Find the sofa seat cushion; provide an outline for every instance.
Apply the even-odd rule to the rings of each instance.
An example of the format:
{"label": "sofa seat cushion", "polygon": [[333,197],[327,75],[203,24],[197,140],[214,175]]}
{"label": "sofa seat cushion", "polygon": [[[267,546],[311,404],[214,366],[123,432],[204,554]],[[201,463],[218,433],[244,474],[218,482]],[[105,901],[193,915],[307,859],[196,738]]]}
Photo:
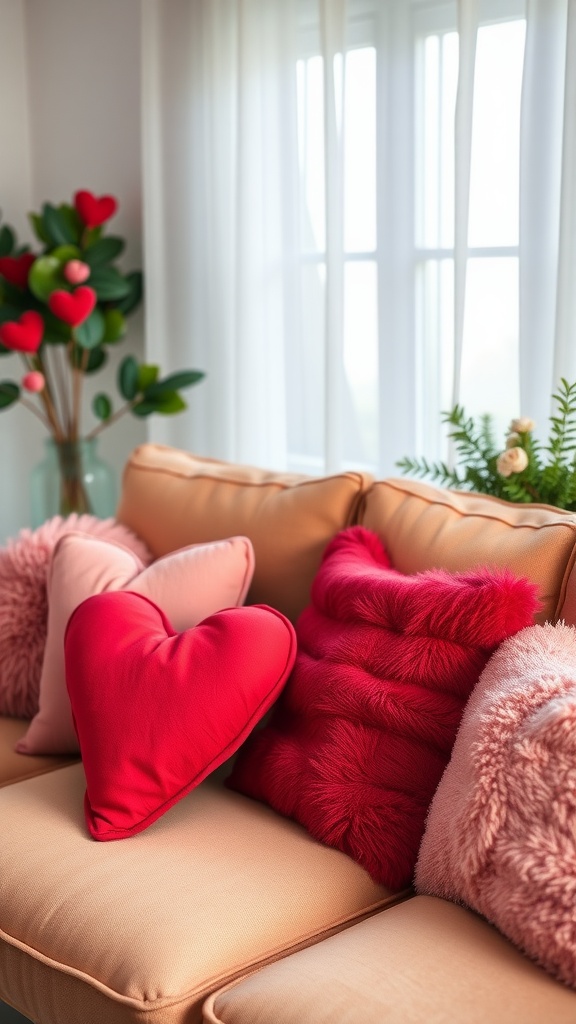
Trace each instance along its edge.
{"label": "sofa seat cushion", "polygon": [[433,568],[444,568],[456,573],[482,564],[509,568],[516,576],[525,577],[537,584],[541,607],[534,621],[541,623],[562,618],[568,623],[576,624],[576,514],[549,506],[516,504],[481,494],[451,491],[415,481],[390,478],[373,484],[363,500],[359,523],[378,533],[385,543],[393,566],[406,574]]}
{"label": "sofa seat cushion", "polygon": [[252,541],[255,554],[255,572],[246,602],[268,604],[284,613],[293,622],[308,602],[310,587],[325,547],[334,534],[355,521],[360,501],[373,479],[369,474],[345,472],[322,478],[264,470],[260,468],[197,457],[180,450],[160,445],[146,444],[135,449],[125,468],[122,495],[117,514],[120,521],[134,530],[145,540],[156,557],[182,546],[243,534]]}
{"label": "sofa seat cushion", "polygon": [[226,790],[212,776],[143,833],[123,842],[96,843],[87,835],[83,818],[84,772],[80,764],[1,790],[0,803],[0,998],[41,1024],[116,1024],[139,1021],[188,1024],[201,1019],[201,1006],[206,996],[223,984],[291,950],[304,946],[397,899],[346,856],[314,842],[300,826],[276,816],[269,808]]}
{"label": "sofa seat cushion", "polygon": [[66,756],[26,756],[15,751],[15,747],[25,734],[30,724],[29,720],[0,716],[0,788],[53,770],[73,763],[77,758]]}
{"label": "sofa seat cushion", "polygon": [[324,1024],[336,1021],[340,1024],[517,1024],[572,1024],[576,1017],[576,994],[556,982],[516,950],[486,922],[465,909],[433,897],[416,897],[373,917],[313,947],[294,954],[212,995],[204,1005],[205,1024]]}

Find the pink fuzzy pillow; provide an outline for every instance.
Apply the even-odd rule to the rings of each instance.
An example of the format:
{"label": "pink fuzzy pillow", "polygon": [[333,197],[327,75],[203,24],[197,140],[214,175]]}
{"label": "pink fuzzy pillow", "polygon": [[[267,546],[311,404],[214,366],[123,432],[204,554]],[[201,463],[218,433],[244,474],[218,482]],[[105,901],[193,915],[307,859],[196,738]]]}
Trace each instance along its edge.
{"label": "pink fuzzy pillow", "polygon": [[112,518],[102,520],[90,515],[72,515],[68,517],[54,517],[35,530],[24,529],[0,551],[0,714],[17,717],[30,718],[37,712],[39,686],[47,629],[47,609],[46,580],[52,552],[59,538],[70,531],[86,533],[110,542],[120,544],[134,552],[145,565],[151,561],[151,555],[146,546],[132,531]]}
{"label": "pink fuzzy pillow", "polygon": [[448,761],[466,701],[491,653],[503,639],[532,621],[536,603],[535,586],[505,570],[475,569],[464,574],[433,570],[407,576],[393,568],[378,536],[358,525],[341,532],[329,543],[312,587],[312,603],[297,620],[298,651],[294,670],[270,724],[252,735],[240,753],[228,784],[245,794],[268,802],[275,810],[302,823],[314,837],[346,853],[367,869],[374,880],[394,890],[410,885],[428,806]]}
{"label": "pink fuzzy pillow", "polygon": [[576,629],[563,624],[528,627],[504,643],[489,661],[467,706],[449,763],[432,802],[416,868],[417,891],[464,903],[484,915],[514,943],[560,980],[576,988]]}

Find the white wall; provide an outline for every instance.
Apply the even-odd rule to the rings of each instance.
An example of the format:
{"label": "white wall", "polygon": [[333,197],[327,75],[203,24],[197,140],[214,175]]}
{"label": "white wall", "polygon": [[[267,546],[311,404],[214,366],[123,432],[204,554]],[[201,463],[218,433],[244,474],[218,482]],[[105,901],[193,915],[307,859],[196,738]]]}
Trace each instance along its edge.
{"label": "white wall", "polygon": [[[82,187],[98,194],[115,194],[121,205],[109,229],[127,239],[127,250],[121,261],[125,270],[142,267],[140,84],[140,0],[0,0],[0,121],[3,127],[0,154],[0,205],[5,221],[16,226],[24,240],[33,241],[27,226],[26,212],[39,209],[43,202],[71,201],[74,192]],[[31,467],[42,458],[45,433],[35,419],[20,408],[0,412],[0,543],[29,523],[28,480]],[[129,416],[102,434],[100,452],[119,472],[131,449],[146,438],[145,423]],[[115,373],[119,360],[131,351],[141,358],[143,350],[143,317],[140,311],[129,318],[128,338],[113,351],[110,366],[92,378],[88,391],[107,390],[116,398]],[[19,365],[10,356],[0,360],[0,376],[20,375]],[[93,422],[88,412],[85,427]]]}

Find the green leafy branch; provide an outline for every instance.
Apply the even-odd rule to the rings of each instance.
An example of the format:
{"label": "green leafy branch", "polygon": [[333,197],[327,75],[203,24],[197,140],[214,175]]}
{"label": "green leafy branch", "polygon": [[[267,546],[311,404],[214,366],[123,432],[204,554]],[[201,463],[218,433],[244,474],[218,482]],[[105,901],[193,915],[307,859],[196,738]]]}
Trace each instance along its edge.
{"label": "green leafy branch", "polygon": [[486,414],[477,420],[467,416],[463,407],[457,404],[449,413],[442,413],[442,422],[449,426],[448,436],[452,443],[455,456],[455,468],[444,461],[430,461],[423,457],[405,457],[395,463],[403,473],[420,478],[427,478],[440,486],[483,493],[517,503],[533,502],[553,505],[572,511],[576,511],[576,382],[571,384],[564,377],[552,397],[555,409],[550,418],[550,430],[547,444],[540,443],[533,433],[534,424],[530,420],[520,419],[512,421],[503,449],[498,447],[494,439],[492,417]]}
{"label": "green leafy branch", "polygon": [[[40,403],[38,408],[23,392],[22,383],[6,380],[0,382],[0,411],[19,402],[35,414],[58,440],[79,437],[84,377],[97,372],[105,366],[115,345],[123,340],[127,332],[126,318],[137,309],[143,298],[143,274],[138,269],[123,273],[114,263],[126,249],[124,239],[114,235],[104,236],[102,223],[95,226],[83,220],[77,192],[74,205],[44,203],[40,213],[29,213],[29,220],[40,247],[40,252],[31,253],[29,245],[20,245],[13,228],[6,224],[0,226],[0,326],[20,323],[22,315],[31,312],[40,316],[43,324],[42,341],[36,351],[21,353],[27,376],[42,377],[43,385],[34,388]],[[161,379],[159,367],[137,362],[131,355],[120,362],[117,377],[118,389],[125,402],[115,409],[111,396],[101,391],[92,401],[92,410],[99,423],[87,437],[93,437],[128,412],[141,417],[156,413],[167,415],[178,413],[187,407],[180,391],[201,381],[206,374],[198,370],[183,370]],[[74,326],[53,313],[51,299],[55,292],[74,293],[75,286],[84,282],[95,295],[95,306],[82,322]],[[14,349],[0,342],[0,355],[9,355]],[[70,267],[83,276],[73,279]],[[96,206],[99,200],[85,192]]]}

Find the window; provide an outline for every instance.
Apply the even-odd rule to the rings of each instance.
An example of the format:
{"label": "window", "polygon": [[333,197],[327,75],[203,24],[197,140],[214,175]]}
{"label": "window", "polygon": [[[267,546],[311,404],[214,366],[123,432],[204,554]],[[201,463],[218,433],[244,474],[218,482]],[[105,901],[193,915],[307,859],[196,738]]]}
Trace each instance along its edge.
{"label": "window", "polygon": [[[474,84],[465,306],[459,399],[471,415],[492,412],[499,435],[519,408],[518,327],[519,205],[519,150],[520,102],[526,21],[517,17],[480,25],[477,38]],[[423,391],[421,453],[436,458],[443,450],[437,409],[447,410],[453,405],[454,307],[454,122],[458,68],[458,34],[452,30],[423,33],[416,43],[417,94],[416,281],[419,330],[417,340],[427,387]]]}
{"label": "window", "polygon": [[[390,473],[399,454],[413,452],[433,458],[446,455],[440,412],[453,406],[454,302],[455,114],[459,56],[455,4],[356,5],[351,1],[344,60],[337,54],[332,68],[338,137],[342,147],[343,209],[340,234],[343,287],[343,327],[340,353],[341,387],[339,409],[343,425],[341,452],[344,464]],[[476,49],[466,268],[466,294],[459,398],[471,414],[492,410],[499,430],[519,408],[518,343],[518,239],[520,106],[525,30],[522,5],[513,0],[484,6]],[[326,375],[326,212],[334,198],[327,194],[325,147],[325,71],[311,24],[304,24],[297,70],[299,159],[301,203],[299,266],[302,309],[299,342],[287,361],[299,401],[289,414],[288,435],[290,466],[303,471],[325,471]],[[396,418],[386,409],[387,366],[393,361]],[[405,436],[400,428],[404,410],[414,426]]]}

